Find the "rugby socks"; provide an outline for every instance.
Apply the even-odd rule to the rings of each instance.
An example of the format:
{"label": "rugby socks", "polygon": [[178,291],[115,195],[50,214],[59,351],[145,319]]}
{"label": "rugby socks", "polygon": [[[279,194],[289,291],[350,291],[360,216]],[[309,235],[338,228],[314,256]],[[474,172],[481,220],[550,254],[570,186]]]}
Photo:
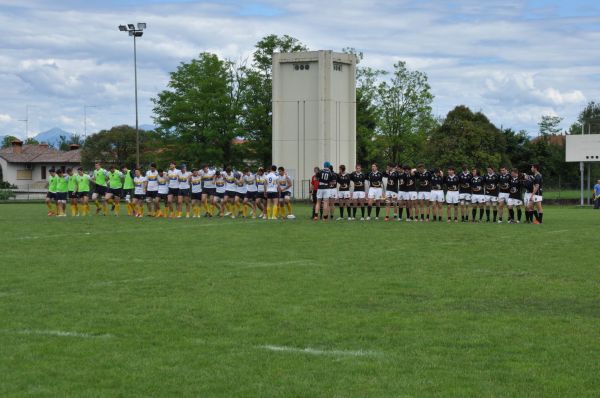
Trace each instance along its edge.
{"label": "rugby socks", "polygon": [[343,218],[344,216],[344,207],[340,206],[339,209],[340,217]]}
{"label": "rugby socks", "polygon": [[497,210],[493,210],[493,221],[496,222],[497,220],[498,211]]}
{"label": "rugby socks", "polygon": [[369,205],[367,207],[367,214],[369,218],[371,215],[372,207],[373,206]]}
{"label": "rugby socks", "polygon": [[483,219],[484,209],[482,208],[480,208],[479,217],[480,222]]}
{"label": "rugby socks", "polygon": [[104,215],[108,215],[108,205],[105,201],[103,204],[103,213]]}
{"label": "rugby socks", "polygon": [[543,219],[543,212],[539,212],[538,215],[538,220],[540,224],[542,223]]}
{"label": "rugby socks", "polygon": [[398,210],[398,219],[401,220],[403,215],[403,209],[405,208],[400,207]]}
{"label": "rugby socks", "polygon": [[487,221],[489,222],[490,220],[490,211],[491,210],[487,209],[485,211]]}
{"label": "rugby socks", "polygon": [[136,210],[134,208],[133,204],[132,204],[128,202],[126,204],[126,209],[128,216],[132,216]]}
{"label": "rugby socks", "polygon": [[380,206],[376,206],[376,217],[379,217],[380,211]]}
{"label": "rugby socks", "polygon": [[521,221],[522,213],[522,212],[521,208],[518,208],[517,211],[517,218],[519,222]]}
{"label": "rugby socks", "polygon": [[115,215],[119,215],[120,211],[120,203],[115,203],[114,206],[114,211]]}
{"label": "rugby socks", "polygon": [[476,220],[476,216],[477,212],[476,208],[473,208],[472,211],[472,218],[474,222]]}
{"label": "rugby socks", "polygon": [[46,202],[47,206],[49,211],[51,212],[53,211],[52,208],[52,203],[50,202]]}
{"label": "rugby socks", "polygon": [[[292,206],[291,202],[288,202],[286,205],[287,210],[290,215],[292,214]],[[348,213],[349,215],[349,212]]]}
{"label": "rugby socks", "polygon": [[514,209],[508,209],[509,217],[509,222],[512,221],[514,221]]}

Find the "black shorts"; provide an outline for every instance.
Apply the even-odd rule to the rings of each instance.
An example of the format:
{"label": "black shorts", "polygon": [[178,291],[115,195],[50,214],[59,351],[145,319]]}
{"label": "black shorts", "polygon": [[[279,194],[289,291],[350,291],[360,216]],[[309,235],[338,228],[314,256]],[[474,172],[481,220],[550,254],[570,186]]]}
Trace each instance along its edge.
{"label": "black shorts", "polygon": [[204,188],[202,193],[205,195],[210,196],[215,196],[216,192],[216,188]]}
{"label": "black shorts", "polygon": [[121,197],[122,191],[122,189],[117,189],[109,188],[107,193],[111,194],[116,197]]}
{"label": "black shorts", "polygon": [[291,196],[291,192],[289,191],[285,191],[280,194],[280,198],[282,199],[286,197],[290,197]]}
{"label": "black shorts", "polygon": [[69,191],[68,194],[68,198],[71,199],[77,199],[78,195],[77,196],[77,192],[73,191]]}
{"label": "black shorts", "polygon": [[225,192],[215,192],[215,194],[211,196],[215,196],[221,199],[223,199],[225,195]]}
{"label": "black shorts", "polygon": [[57,192],[56,195],[56,200],[59,201],[66,201],[67,199],[67,192]]}
{"label": "black shorts", "polygon": [[145,195],[141,194],[135,194],[134,197],[135,199],[143,201],[145,199]]}
{"label": "black shorts", "polygon": [[277,192],[267,192],[266,195],[267,199],[278,199],[279,197],[279,193]]}
{"label": "black shorts", "polygon": [[78,198],[82,198],[87,197],[89,196],[89,192],[87,191],[82,191],[77,193]]}
{"label": "black shorts", "polygon": [[146,196],[148,198],[154,199],[155,198],[158,196],[158,191],[147,191]]}
{"label": "black shorts", "polygon": [[105,195],[107,191],[107,187],[105,186],[97,185],[95,186],[95,190],[94,192],[98,195],[103,196]]}
{"label": "black shorts", "polygon": [[168,199],[168,194],[163,193],[159,193],[157,194],[159,199],[159,200],[163,201],[167,201]]}
{"label": "black shorts", "polygon": [[169,188],[168,195],[177,196],[179,196],[179,189],[177,188]]}
{"label": "black shorts", "polygon": [[122,197],[130,196],[130,198],[133,197],[133,189],[122,189]]}
{"label": "black shorts", "polygon": [[245,195],[245,199],[251,200],[255,200],[257,196],[257,192],[255,191],[248,191]]}
{"label": "black shorts", "polygon": [[178,195],[176,196],[189,197],[190,195],[190,189],[179,189]]}
{"label": "black shorts", "polygon": [[198,192],[196,193],[191,193],[191,199],[194,200],[201,200],[201,198],[202,192]]}
{"label": "black shorts", "polygon": [[234,191],[227,191],[225,192],[225,196],[226,196],[230,198],[234,198],[236,196],[236,192]]}
{"label": "black shorts", "polygon": [[53,200],[56,200],[56,193],[54,192],[48,192],[46,196],[46,198]]}
{"label": "black shorts", "polygon": [[246,193],[236,192],[236,197],[239,197],[240,199],[244,199],[244,198],[246,195]]}

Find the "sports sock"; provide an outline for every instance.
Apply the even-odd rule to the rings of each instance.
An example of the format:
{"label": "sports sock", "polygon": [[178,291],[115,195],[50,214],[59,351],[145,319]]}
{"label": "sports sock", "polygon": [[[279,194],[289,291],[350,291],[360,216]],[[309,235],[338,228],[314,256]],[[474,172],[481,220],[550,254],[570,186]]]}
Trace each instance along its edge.
{"label": "sports sock", "polygon": [[376,217],[379,217],[380,211],[380,206],[376,206]]}
{"label": "sports sock", "polygon": [[372,207],[373,206],[369,205],[367,207],[367,214],[369,218],[371,215]]}
{"label": "sports sock", "polygon": [[543,220],[543,212],[539,212],[538,215],[538,220],[541,224]]}
{"label": "sports sock", "polygon": [[498,211],[497,210],[493,210],[493,221],[496,222],[497,220]]}
{"label": "sports sock", "polygon": [[103,211],[104,215],[108,215],[108,204],[105,202],[103,205]]}
{"label": "sports sock", "polygon": [[114,212],[114,213],[118,215],[120,212],[120,203],[115,203]]}
{"label": "sports sock", "polygon": [[365,214],[365,206],[361,206],[361,217],[364,218]]}
{"label": "sports sock", "polygon": [[292,214],[292,206],[291,202],[287,202],[289,203],[286,203],[286,207],[288,212],[288,214]]}
{"label": "sports sock", "polygon": [[352,217],[355,218],[356,218],[358,208],[357,207],[353,207],[352,210]]}
{"label": "sports sock", "polygon": [[473,208],[472,211],[472,219],[474,220],[476,219],[476,215],[477,213],[475,208]]}
{"label": "sports sock", "polygon": [[482,208],[480,208],[479,216],[479,220],[482,220],[483,219],[484,209]]}
{"label": "sports sock", "polygon": [[487,221],[490,221],[490,211],[491,210],[487,209],[485,211]]}
{"label": "sports sock", "polygon": [[404,208],[402,207],[401,206],[398,210],[398,219],[402,219],[403,215],[403,212]]}
{"label": "sports sock", "polygon": [[514,219],[514,209],[510,209],[508,210],[509,216],[509,221],[513,221]]}
{"label": "sports sock", "polygon": [[521,208],[518,208],[517,211],[517,216],[519,223],[520,221],[522,216],[522,212]]}
{"label": "sports sock", "polygon": [[[537,210],[534,210],[532,213],[536,220],[540,220],[537,218],[539,217],[538,214]],[[533,221],[533,218],[532,219]]]}
{"label": "sports sock", "polygon": [[271,206],[267,206],[267,217],[269,220],[272,216],[272,210]]}
{"label": "sports sock", "polygon": [[344,216],[344,207],[340,206],[339,209],[340,217],[343,218]]}
{"label": "sports sock", "polygon": [[49,211],[52,211],[52,203],[50,202],[48,202],[46,203]]}

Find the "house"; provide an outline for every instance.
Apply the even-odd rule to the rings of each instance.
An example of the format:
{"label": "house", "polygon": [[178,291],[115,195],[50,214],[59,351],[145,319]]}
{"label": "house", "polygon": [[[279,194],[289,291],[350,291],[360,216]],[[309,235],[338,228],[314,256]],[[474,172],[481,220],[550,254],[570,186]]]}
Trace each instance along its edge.
{"label": "house", "polygon": [[21,140],[13,140],[10,147],[0,149],[0,168],[2,180],[14,185],[23,190],[36,189],[44,189],[47,185],[47,180],[49,177],[49,170],[53,168],[57,169],[62,168],[63,170],[69,167],[74,168],[79,166],[81,161],[81,150],[78,145],[71,145],[71,151],[62,151],[50,148],[48,144],[30,145],[25,145]]}

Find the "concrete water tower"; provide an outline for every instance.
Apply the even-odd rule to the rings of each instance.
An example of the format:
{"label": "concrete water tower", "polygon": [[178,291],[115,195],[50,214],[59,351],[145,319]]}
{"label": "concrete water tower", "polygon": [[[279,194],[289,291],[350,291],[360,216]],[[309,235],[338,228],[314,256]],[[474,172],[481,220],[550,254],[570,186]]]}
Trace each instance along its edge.
{"label": "concrete water tower", "polygon": [[324,161],[330,161],[336,168],[341,164],[345,164],[348,170],[353,170],[356,161],[356,67],[358,60],[356,55],[327,51],[311,51],[291,53],[274,53],[273,58],[273,129],[272,142],[273,164],[285,166],[294,182],[294,197],[299,198],[308,196],[308,185],[315,166],[322,167]]}

